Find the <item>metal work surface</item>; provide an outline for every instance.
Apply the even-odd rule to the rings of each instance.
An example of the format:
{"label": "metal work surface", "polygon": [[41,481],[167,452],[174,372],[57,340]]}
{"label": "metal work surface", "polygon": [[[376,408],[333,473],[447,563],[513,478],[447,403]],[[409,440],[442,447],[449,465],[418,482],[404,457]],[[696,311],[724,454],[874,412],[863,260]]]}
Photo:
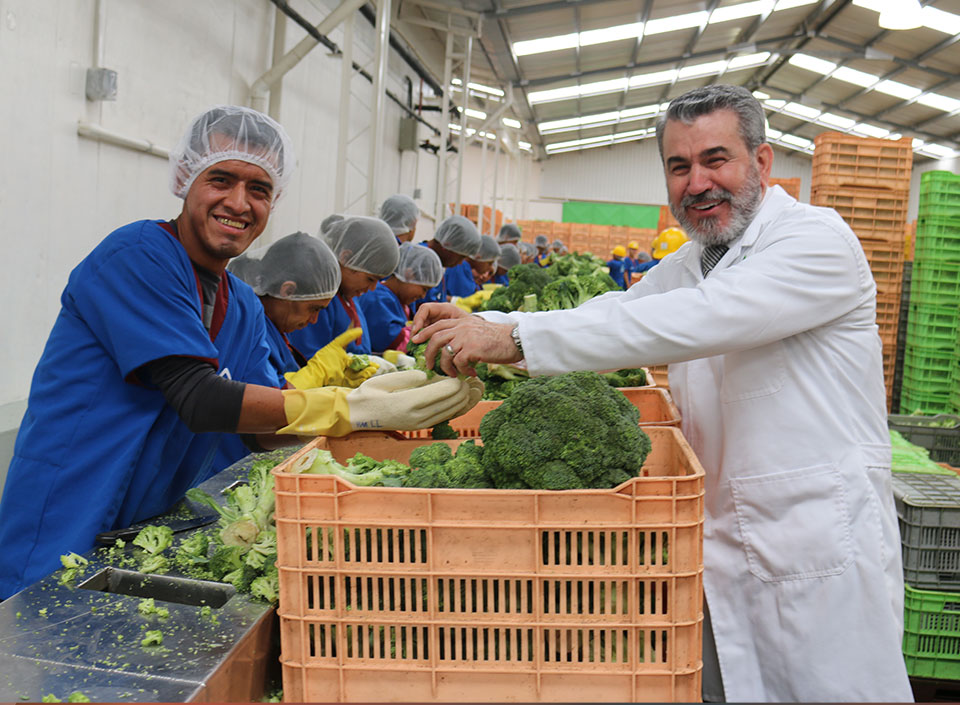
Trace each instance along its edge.
{"label": "metal work surface", "polygon": [[[276,672],[279,649],[276,637],[276,615],[272,606],[235,592],[232,585],[183,578],[173,570],[162,577],[115,568],[106,548],[96,548],[84,555],[91,562],[73,585],[61,585],[59,570],[0,604],[0,701],[39,701],[48,694],[64,700],[78,690],[93,701],[242,701],[262,698],[271,672]],[[199,486],[220,501],[224,489],[245,480],[250,463],[258,456],[248,456]],[[145,523],[160,524],[209,512],[184,500],[168,514]],[[153,597],[157,608],[165,608],[170,616],[140,613],[143,597]],[[162,645],[142,646],[145,634],[152,629],[162,632]],[[123,551],[134,550],[129,542]],[[191,535],[184,531],[177,539]]]}

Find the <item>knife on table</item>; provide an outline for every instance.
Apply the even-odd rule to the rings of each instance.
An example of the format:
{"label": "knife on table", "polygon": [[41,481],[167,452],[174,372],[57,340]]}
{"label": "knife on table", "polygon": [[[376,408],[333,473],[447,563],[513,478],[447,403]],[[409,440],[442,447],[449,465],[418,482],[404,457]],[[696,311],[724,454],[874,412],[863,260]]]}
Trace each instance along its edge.
{"label": "knife on table", "polygon": [[[104,532],[97,534],[95,540],[98,545],[111,546],[115,544],[117,540],[121,539],[126,542],[136,537],[146,524],[141,524],[140,526],[132,527]],[[166,526],[176,533],[211,524],[219,519],[219,515],[205,515],[188,519],[178,520],[162,523],[157,522],[156,524]]]}

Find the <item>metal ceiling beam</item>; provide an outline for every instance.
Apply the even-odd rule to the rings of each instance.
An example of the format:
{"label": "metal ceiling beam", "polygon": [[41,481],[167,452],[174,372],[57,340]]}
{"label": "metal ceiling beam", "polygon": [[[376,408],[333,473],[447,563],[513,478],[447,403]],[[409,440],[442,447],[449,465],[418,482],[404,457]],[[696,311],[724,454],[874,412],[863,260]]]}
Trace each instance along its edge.
{"label": "metal ceiling beam", "polygon": [[[634,72],[634,68],[638,60],[640,48],[643,40],[642,34],[636,38],[633,49],[631,59],[628,65],[626,74],[627,78],[627,85],[621,94],[618,104],[618,111],[624,109],[629,91],[629,80],[632,76]],[[644,7],[640,16],[640,21],[645,25],[648,20],[651,13],[654,0],[645,0]],[[617,122],[613,127],[615,135],[621,123]]]}
{"label": "metal ceiling beam", "polygon": [[[709,0],[706,9],[707,13],[688,42],[683,52],[683,58],[675,68],[679,69],[683,67],[687,63],[688,59],[705,30],[715,9],[719,3],[719,0]],[[678,81],[679,79],[679,70],[669,84],[665,85],[660,95],[658,103],[664,102]]]}
{"label": "metal ceiling beam", "polygon": [[559,9],[570,9],[576,7],[580,7],[609,2],[609,0],[557,0],[552,2],[536,3],[527,6],[505,9],[499,6],[493,10],[483,13],[489,18],[508,19],[514,17]]}

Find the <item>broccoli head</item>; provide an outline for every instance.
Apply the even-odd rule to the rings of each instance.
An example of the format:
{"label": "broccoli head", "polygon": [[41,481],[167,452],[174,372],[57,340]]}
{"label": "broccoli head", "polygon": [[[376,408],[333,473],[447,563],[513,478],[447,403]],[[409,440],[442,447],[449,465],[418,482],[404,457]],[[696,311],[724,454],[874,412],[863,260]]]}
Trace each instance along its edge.
{"label": "broccoli head", "polygon": [[497,408],[485,415],[480,424],[480,433],[483,443],[483,466],[497,488],[525,486],[541,489],[608,488],[620,483],[616,480],[638,475],[650,447],[649,439],[638,425],[639,415],[636,407],[595,372],[574,372],[554,377],[535,378],[523,384]]}
{"label": "broccoli head", "polygon": [[645,371],[641,368],[628,368],[619,370],[612,372],[604,373],[603,376],[612,387],[637,387],[647,385],[647,379]]}
{"label": "broccoli head", "polygon": [[483,447],[470,440],[463,443],[459,446],[455,455],[444,467],[445,472],[451,483],[452,487],[467,489],[475,489],[492,488],[493,484],[483,465]]}

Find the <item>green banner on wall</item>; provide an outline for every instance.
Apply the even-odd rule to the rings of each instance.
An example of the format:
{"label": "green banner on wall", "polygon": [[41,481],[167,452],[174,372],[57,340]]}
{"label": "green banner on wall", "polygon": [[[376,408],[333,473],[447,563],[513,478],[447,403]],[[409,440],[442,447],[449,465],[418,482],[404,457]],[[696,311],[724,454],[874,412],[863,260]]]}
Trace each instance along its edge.
{"label": "green banner on wall", "polygon": [[660,207],[656,206],[616,203],[583,202],[579,201],[568,201],[563,204],[562,213],[563,222],[635,227],[640,228],[657,228],[659,221]]}

